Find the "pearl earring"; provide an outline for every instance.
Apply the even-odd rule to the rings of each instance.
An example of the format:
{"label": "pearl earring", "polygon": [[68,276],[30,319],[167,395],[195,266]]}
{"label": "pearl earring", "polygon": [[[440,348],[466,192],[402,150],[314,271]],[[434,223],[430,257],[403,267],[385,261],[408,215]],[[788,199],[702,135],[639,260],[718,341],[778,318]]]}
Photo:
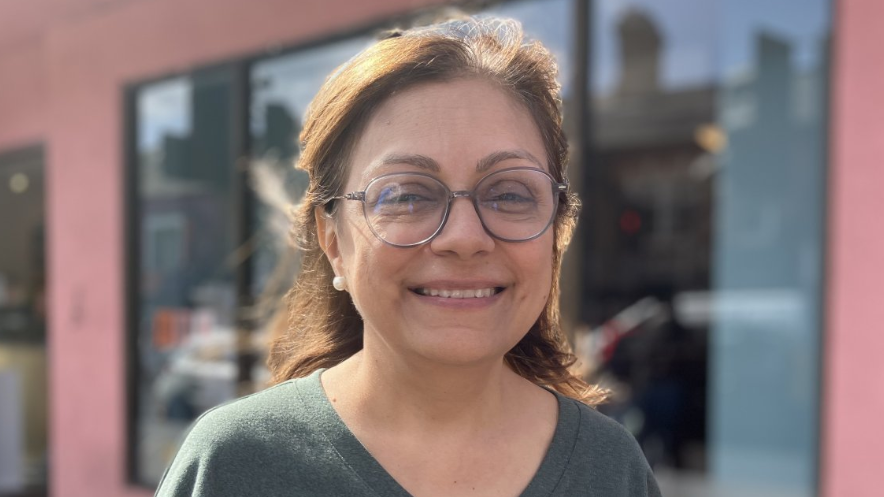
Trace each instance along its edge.
{"label": "pearl earring", "polygon": [[333,286],[336,290],[341,291],[345,291],[347,287],[346,282],[346,278],[342,276],[335,276],[332,281]]}

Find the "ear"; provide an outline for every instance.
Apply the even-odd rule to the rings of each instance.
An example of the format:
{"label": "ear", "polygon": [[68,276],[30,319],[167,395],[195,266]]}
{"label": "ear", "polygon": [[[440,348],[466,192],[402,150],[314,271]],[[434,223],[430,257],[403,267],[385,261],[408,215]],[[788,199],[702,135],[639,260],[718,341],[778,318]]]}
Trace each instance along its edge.
{"label": "ear", "polygon": [[325,212],[324,206],[314,207],[314,216],[316,224],[316,233],[319,245],[331,264],[331,265],[336,276],[345,276],[343,261],[341,257],[337,231],[335,220]]}

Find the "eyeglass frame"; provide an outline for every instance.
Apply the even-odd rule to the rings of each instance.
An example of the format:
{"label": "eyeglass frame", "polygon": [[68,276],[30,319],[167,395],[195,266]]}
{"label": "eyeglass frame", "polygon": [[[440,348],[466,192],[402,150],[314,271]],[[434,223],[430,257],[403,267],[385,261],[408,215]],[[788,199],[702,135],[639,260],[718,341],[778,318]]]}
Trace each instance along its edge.
{"label": "eyeglass frame", "polygon": [[[429,243],[441,233],[447,223],[451,210],[451,204],[455,199],[469,197],[484,231],[490,236],[498,240],[510,243],[517,243],[531,241],[543,235],[555,221],[562,195],[567,195],[569,188],[569,182],[558,183],[547,171],[532,167],[512,167],[490,172],[478,180],[472,190],[461,190],[453,191],[441,180],[430,174],[418,172],[403,171],[384,174],[371,179],[363,190],[348,193],[332,197],[326,201],[326,205],[336,200],[347,200],[360,201],[366,223],[376,238],[391,246],[399,248],[411,248]],[[448,192],[446,206],[439,226],[433,233],[423,240],[409,244],[396,244],[385,239],[378,234],[368,217],[365,194],[375,182],[387,177],[404,174],[425,177],[436,181]],[[540,173],[547,177],[550,181],[554,200],[555,200],[553,210],[547,223],[538,233],[530,237],[522,239],[507,239],[494,234],[487,226],[479,209],[477,198],[475,197],[476,187],[489,177],[494,175],[514,171],[530,171]]]}

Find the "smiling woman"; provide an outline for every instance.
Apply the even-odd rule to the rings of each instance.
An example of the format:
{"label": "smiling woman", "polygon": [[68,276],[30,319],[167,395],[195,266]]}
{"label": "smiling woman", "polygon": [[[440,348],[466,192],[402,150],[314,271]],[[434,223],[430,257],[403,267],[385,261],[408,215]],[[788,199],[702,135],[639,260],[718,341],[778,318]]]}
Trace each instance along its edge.
{"label": "smiling woman", "polygon": [[[353,202],[335,209],[333,217],[318,216],[319,241],[336,274],[347,278],[351,297],[363,320],[363,349],[368,356],[379,350],[385,363],[420,363],[422,370],[431,364],[473,364],[478,361],[497,362],[519,343],[541,314],[551,292],[554,253],[553,230],[547,230],[555,210],[555,181],[542,169],[522,157],[545,157],[541,136],[530,114],[507,93],[482,79],[467,77],[453,81],[425,83],[400,91],[378,107],[354,145],[345,191],[356,189],[371,175],[387,173],[368,182],[365,223]],[[372,168],[375,158],[406,153],[430,157],[437,165],[437,194],[426,193],[389,210],[401,211],[397,216],[384,216],[385,209],[369,205],[378,180],[385,184],[393,174],[413,188],[416,182],[403,176],[419,179],[412,164],[393,164]],[[515,203],[496,189],[515,189],[516,182],[536,192],[534,215],[513,215],[502,203]],[[426,294],[430,292],[460,294],[487,289],[492,290],[492,296],[467,300]],[[448,193],[447,183],[458,192],[474,187],[473,205]],[[424,214],[422,204],[436,196],[438,208],[426,207],[436,214]],[[389,244],[400,245],[426,244],[407,251]],[[503,238],[524,243],[501,243],[494,238]],[[512,154],[501,154],[499,150],[523,150]],[[452,371],[444,371],[448,379],[455,377]],[[503,159],[491,163],[489,156]],[[385,347],[372,344],[379,340]]]}
{"label": "smiling woman", "polygon": [[298,212],[297,241],[304,254],[301,273],[291,293],[287,326],[275,343],[269,362],[276,386],[209,412],[198,420],[165,476],[157,495],[392,495],[659,496],[659,490],[637,444],[623,428],[591,409],[605,394],[569,371],[574,361],[559,325],[559,270],[576,218],[577,202],[565,182],[566,142],[562,130],[555,62],[539,43],[523,43],[520,26],[510,21],[465,19],[393,34],[355,57],[329,78],[311,105],[301,137],[303,149],[298,165],[311,177],[305,199]]}

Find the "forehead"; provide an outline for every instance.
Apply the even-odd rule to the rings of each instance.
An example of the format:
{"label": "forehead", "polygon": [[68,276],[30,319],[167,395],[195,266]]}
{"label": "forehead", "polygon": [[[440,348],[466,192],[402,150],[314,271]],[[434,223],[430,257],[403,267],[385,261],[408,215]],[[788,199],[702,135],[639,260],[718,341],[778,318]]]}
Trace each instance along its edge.
{"label": "forehead", "polygon": [[480,174],[489,157],[506,152],[531,158],[524,163],[548,171],[544,144],[535,120],[524,105],[508,92],[489,82],[476,79],[466,79],[447,82],[421,84],[399,92],[382,103],[367,121],[351,155],[348,185],[364,184],[373,177],[385,172],[420,167],[419,164],[406,163],[398,164],[391,157],[423,156],[438,166],[437,175],[465,178],[471,173]]}

